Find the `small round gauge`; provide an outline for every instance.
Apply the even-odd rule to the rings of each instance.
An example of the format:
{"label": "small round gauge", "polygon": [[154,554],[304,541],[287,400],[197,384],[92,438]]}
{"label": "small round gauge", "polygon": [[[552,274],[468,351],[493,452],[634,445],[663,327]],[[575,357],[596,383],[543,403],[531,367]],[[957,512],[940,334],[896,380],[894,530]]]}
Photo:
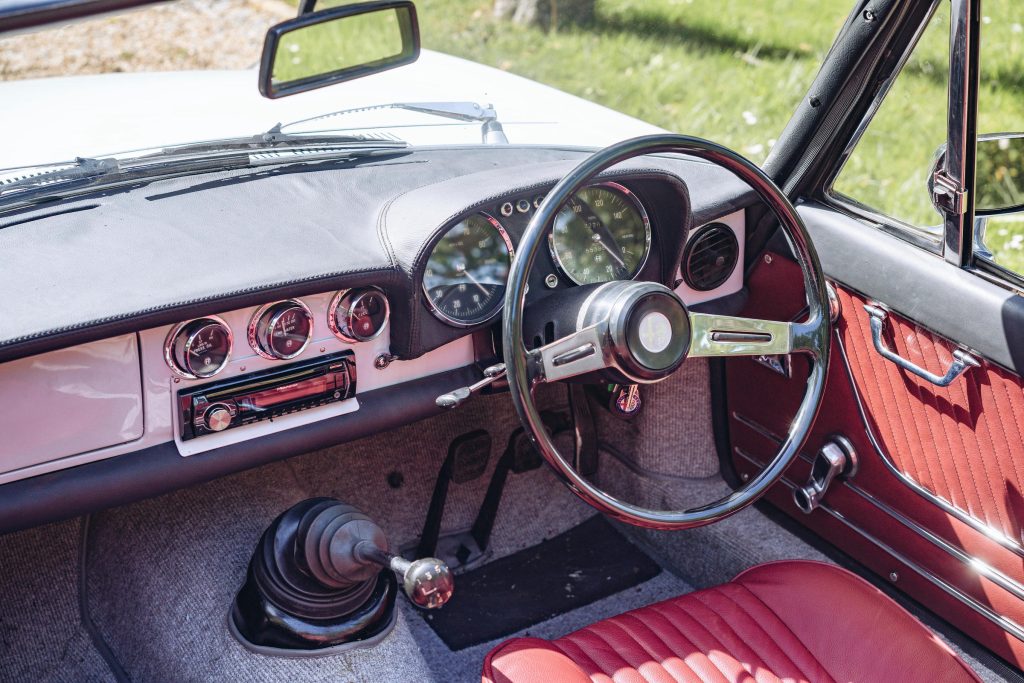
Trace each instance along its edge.
{"label": "small round gauge", "polygon": [[478,213],[463,220],[451,228],[435,246],[428,260],[423,277],[423,288],[432,311],[441,319],[458,326],[467,326],[485,322],[497,314],[502,304],[513,251],[511,241],[499,222],[488,214]]}
{"label": "small round gauge", "polygon": [[207,378],[217,374],[228,362],[232,348],[232,334],[230,328],[219,318],[211,316],[179,324],[169,333],[165,347],[165,358],[169,366],[176,374],[190,379]]}
{"label": "small round gauge", "polygon": [[248,330],[249,345],[262,357],[273,359],[290,359],[300,354],[307,346],[312,336],[313,326],[313,317],[306,305],[295,299],[278,302],[261,307],[252,318]]}
{"label": "small round gauge", "polygon": [[382,333],[389,319],[389,306],[387,298],[382,291],[376,288],[342,290],[336,294],[328,309],[328,324],[333,333],[342,340],[350,343],[370,341]]}
{"label": "small round gauge", "polygon": [[646,262],[650,250],[651,232],[648,218],[641,204],[628,189],[616,183],[604,183],[584,188],[574,195],[556,215],[549,243],[553,257],[561,270],[578,285],[634,278]]}

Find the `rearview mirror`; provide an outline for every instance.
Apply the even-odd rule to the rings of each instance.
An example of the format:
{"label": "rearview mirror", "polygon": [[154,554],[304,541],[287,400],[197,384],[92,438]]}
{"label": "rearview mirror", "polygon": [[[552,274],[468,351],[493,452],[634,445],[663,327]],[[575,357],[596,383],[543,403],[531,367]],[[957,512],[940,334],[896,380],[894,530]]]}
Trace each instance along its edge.
{"label": "rearview mirror", "polygon": [[[1024,211],[1024,133],[998,133],[978,136],[976,147],[975,200],[975,216],[987,216]],[[944,168],[946,147],[944,143],[937,149],[928,182],[928,191],[934,202],[935,192],[934,183],[935,173]]]}
{"label": "rearview mirror", "polygon": [[368,2],[332,8],[303,15],[271,27],[266,36],[260,67],[259,88],[263,96],[273,99],[362,77],[414,62],[419,57],[420,43],[416,10],[411,0]]}

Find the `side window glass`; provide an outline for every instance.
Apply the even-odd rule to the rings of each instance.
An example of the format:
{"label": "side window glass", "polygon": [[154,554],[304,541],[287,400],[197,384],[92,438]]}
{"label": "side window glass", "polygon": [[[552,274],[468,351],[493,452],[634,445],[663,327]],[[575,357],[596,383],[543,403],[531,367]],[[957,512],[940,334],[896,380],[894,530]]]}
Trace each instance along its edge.
{"label": "side window glass", "polygon": [[1024,10],[1016,0],[984,0],[982,5],[978,107],[975,211],[975,251],[977,255],[1019,275],[1024,275],[1024,95]]}
{"label": "side window glass", "polygon": [[833,193],[897,221],[907,228],[940,237],[942,219],[932,205],[928,189],[928,180],[937,151],[947,140],[947,91],[949,67],[949,3],[941,1],[911,55],[860,137],[833,184]]}

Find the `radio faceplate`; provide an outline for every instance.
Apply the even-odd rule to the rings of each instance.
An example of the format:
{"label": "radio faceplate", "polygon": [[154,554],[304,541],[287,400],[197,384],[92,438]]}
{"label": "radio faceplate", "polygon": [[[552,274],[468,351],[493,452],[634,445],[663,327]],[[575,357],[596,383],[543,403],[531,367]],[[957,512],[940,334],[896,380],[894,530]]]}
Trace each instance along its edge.
{"label": "radio faceplate", "polygon": [[253,373],[180,391],[177,396],[177,407],[182,441],[265,420],[319,406],[342,401],[356,395],[356,366],[353,351],[347,350],[307,361],[289,364],[283,367]]}

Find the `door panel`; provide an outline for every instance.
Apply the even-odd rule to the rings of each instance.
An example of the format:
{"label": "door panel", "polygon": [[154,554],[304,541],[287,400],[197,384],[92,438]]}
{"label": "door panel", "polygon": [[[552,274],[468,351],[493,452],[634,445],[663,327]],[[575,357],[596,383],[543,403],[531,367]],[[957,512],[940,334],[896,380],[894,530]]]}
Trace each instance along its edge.
{"label": "door panel", "polygon": [[[940,387],[901,369],[878,354],[873,345],[864,298],[840,289],[843,314],[839,331],[859,397],[880,450],[898,471],[965,517],[1003,535],[1019,549],[1024,505],[1021,473],[1024,468],[1024,380],[982,360],[981,368],[970,369],[946,387]],[[897,315],[889,315],[883,338],[889,349],[917,365],[942,375],[951,363],[954,345]]]}
{"label": "door panel", "polygon": [[[1024,558],[1020,550],[1020,487],[1024,470],[1024,446],[1017,415],[1024,419],[1024,384],[1019,377],[989,363],[969,371],[944,390],[932,386],[881,358],[873,348],[864,296],[839,285],[841,307],[823,406],[802,454],[768,498],[795,519],[814,530],[1008,660],[1024,664]],[[731,454],[737,473],[750,477],[772,458],[803,394],[809,366],[803,358],[793,355],[789,378],[754,359],[731,359],[726,365]],[[786,320],[800,316],[805,304],[799,267],[787,257],[771,252],[763,256],[749,275],[750,297],[743,315]],[[849,437],[859,455],[860,467],[854,478],[832,485],[820,509],[804,516],[792,501],[792,487],[806,483],[812,454],[834,433]],[[891,349],[934,372],[944,373],[953,344],[900,316],[891,314],[883,337]]]}

